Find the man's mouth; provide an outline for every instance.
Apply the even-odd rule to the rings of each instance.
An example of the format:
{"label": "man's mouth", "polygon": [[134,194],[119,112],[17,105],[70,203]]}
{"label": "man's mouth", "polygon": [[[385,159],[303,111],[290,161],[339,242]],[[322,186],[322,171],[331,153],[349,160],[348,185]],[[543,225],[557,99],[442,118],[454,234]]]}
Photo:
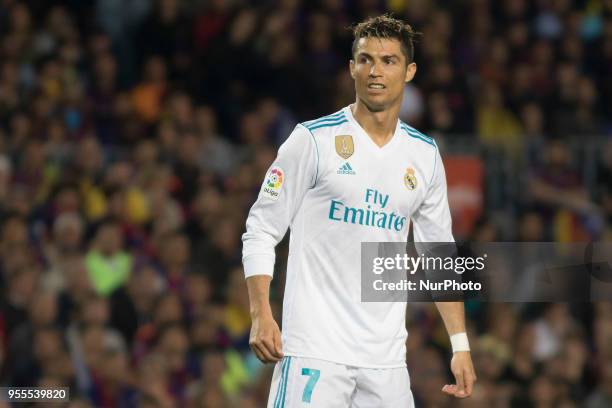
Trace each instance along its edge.
{"label": "man's mouth", "polygon": [[383,84],[375,83],[370,83],[372,84],[368,84],[368,88],[371,89],[385,89],[385,86]]}

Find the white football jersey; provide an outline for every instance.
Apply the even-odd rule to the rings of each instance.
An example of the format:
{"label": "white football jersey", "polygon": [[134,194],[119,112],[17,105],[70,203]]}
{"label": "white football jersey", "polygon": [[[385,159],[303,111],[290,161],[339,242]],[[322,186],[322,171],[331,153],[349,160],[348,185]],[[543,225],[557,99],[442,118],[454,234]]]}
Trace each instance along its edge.
{"label": "white football jersey", "polygon": [[361,303],[361,280],[360,257],[362,242],[406,242],[412,220],[415,242],[453,242],[444,168],[436,143],[429,137],[400,121],[391,140],[383,148],[376,145],[354,118],[348,106],[336,113],[298,125],[278,151],[278,156],[268,171],[258,197],[249,214],[243,239],[243,262],[246,277],[263,274],[272,276],[275,260],[275,247],[290,227],[290,241],[282,320],[283,353],[289,356],[315,358],[358,367],[375,368],[405,367],[406,350],[405,303],[397,302]]}

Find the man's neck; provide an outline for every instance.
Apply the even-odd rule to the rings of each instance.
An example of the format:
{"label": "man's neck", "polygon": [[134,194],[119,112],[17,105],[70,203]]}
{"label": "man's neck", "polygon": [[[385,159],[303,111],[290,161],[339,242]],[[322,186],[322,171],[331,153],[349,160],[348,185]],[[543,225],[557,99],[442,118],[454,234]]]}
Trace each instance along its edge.
{"label": "man's neck", "polygon": [[355,119],[377,145],[381,147],[390,141],[394,134],[396,129],[399,112],[399,104],[388,109],[378,112],[371,112],[364,103],[357,99],[355,103],[350,106],[352,112]]}

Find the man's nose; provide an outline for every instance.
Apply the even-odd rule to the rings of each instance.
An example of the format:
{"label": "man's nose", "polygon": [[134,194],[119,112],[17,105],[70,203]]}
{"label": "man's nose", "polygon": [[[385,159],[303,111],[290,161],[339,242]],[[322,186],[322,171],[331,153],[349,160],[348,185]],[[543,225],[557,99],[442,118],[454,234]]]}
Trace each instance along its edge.
{"label": "man's nose", "polygon": [[374,63],[371,66],[369,74],[370,77],[377,77],[381,76],[380,71],[380,64]]}

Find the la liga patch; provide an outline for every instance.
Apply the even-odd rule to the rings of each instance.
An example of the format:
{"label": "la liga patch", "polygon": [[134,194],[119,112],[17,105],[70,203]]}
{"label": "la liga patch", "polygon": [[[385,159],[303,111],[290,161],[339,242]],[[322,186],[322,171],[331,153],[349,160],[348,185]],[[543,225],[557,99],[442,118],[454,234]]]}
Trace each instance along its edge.
{"label": "la liga patch", "polygon": [[271,168],[270,168],[266,175],[264,183],[262,187],[262,191],[263,196],[273,200],[277,200],[280,195],[284,181],[284,171],[280,167],[276,166]]}

